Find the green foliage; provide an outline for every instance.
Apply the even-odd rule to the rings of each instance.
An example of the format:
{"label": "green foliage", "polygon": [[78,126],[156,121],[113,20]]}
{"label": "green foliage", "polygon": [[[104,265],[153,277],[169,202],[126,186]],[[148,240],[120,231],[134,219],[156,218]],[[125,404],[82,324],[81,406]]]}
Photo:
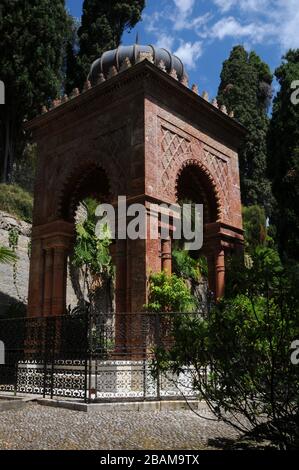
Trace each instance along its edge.
{"label": "green foliage", "polygon": [[200,277],[199,263],[191,257],[187,251],[183,250],[173,250],[172,255],[173,265],[173,269],[176,274],[180,277],[187,279],[191,279],[195,281],[198,281]]}
{"label": "green foliage", "polygon": [[13,250],[10,249],[2,246],[0,246],[0,264],[13,264],[16,262],[17,258],[17,257]]}
{"label": "green foliage", "polygon": [[140,21],[142,12],[145,6],[145,0],[84,0],[83,7],[82,24],[78,31],[80,46],[76,67],[74,63],[74,55],[69,49],[69,67],[68,82],[74,84],[81,89],[88,75],[91,64],[103,54],[106,50],[110,50],[119,46],[123,34],[126,29],[132,28]]}
{"label": "green foliage", "polygon": [[21,157],[14,162],[12,176],[12,183],[19,186],[26,191],[33,194],[37,161],[37,148],[35,144],[27,144]]}
{"label": "green foliage", "polygon": [[[218,419],[222,419],[244,432],[254,429],[255,437],[264,437],[272,439],[281,448],[293,448],[298,444],[299,432],[298,420],[299,416],[299,379],[298,368],[291,363],[291,343],[299,337],[299,327],[298,323],[299,307],[298,291],[299,285],[299,265],[288,268],[283,267],[277,254],[274,250],[258,247],[254,253],[252,265],[235,273],[236,291],[223,300],[211,310],[206,318],[195,315],[176,316],[173,322],[174,345],[169,349],[158,348],[156,370],[178,374],[187,366],[192,366],[194,387],[206,401]],[[204,367],[209,367],[209,372],[207,377],[201,372]]]}
{"label": "green foliage", "polygon": [[269,134],[268,144],[269,148],[268,167],[269,174],[273,182],[273,192],[277,202],[277,210],[274,215],[273,220],[277,228],[278,234],[278,241],[281,254],[299,260],[299,208],[298,204],[299,196],[299,105],[292,104],[291,95],[295,90],[290,87],[293,81],[298,80],[299,74],[299,49],[289,51],[284,58],[283,64],[275,71],[275,75],[281,87],[274,101],[273,112]]}
{"label": "green foliage", "polygon": [[189,251],[177,249],[172,251],[173,268],[174,272],[180,277],[184,279],[189,279],[193,281],[197,282],[203,277],[207,277],[208,274],[207,261],[205,257],[199,257],[198,259],[191,257]]}
{"label": "green foliage", "polygon": [[273,227],[267,227],[267,220],[264,208],[254,205],[255,206],[243,207],[242,211],[243,215],[243,222],[245,234],[244,235],[245,238],[246,252],[250,253],[255,250],[259,246],[270,247],[274,245],[274,241],[271,235],[274,229]]}
{"label": "green foliage", "polygon": [[151,312],[186,312],[194,310],[195,306],[195,302],[184,280],[175,275],[170,276],[164,272],[156,274],[151,274],[149,282],[149,299],[148,304],[144,307]]}
{"label": "green foliage", "polygon": [[[19,237],[19,232],[16,228],[12,228],[9,232],[9,246],[13,253],[16,255],[17,249],[18,249]],[[21,298],[18,286],[17,279],[17,265],[18,257],[16,256],[14,261],[13,264],[13,281],[19,301],[22,303],[23,299]]]}
{"label": "green foliage", "polygon": [[283,272],[283,267],[279,255],[275,249],[257,246],[250,256],[250,262],[244,265],[243,259],[237,256],[228,260],[226,278],[226,298],[233,298],[237,295],[242,294],[247,295],[251,295],[255,288],[255,295],[259,296],[263,296],[267,288],[271,289],[274,287],[273,283],[275,282],[275,289],[279,283]]}
{"label": "green foliage", "polygon": [[[76,230],[77,234],[72,261],[73,265],[78,268],[82,276],[77,281],[83,280],[83,290],[75,290],[79,303],[79,307],[86,308],[91,315],[100,313],[106,316],[113,311],[114,268],[110,254],[111,237],[109,229],[107,225],[101,227],[101,236],[98,236],[97,224],[99,221],[96,215],[96,209],[99,203],[91,198],[87,198],[82,204],[82,208],[85,209],[85,214],[76,225]],[[85,295],[87,293],[88,303]]]}
{"label": "green foliage", "polygon": [[33,203],[33,199],[32,195],[16,185],[12,185],[0,184],[0,210],[7,212],[27,222],[31,222],[32,218]]}
{"label": "green foliage", "polygon": [[78,69],[77,54],[79,50],[79,45],[78,30],[80,26],[80,21],[76,18],[69,16],[70,28],[70,34],[66,45],[64,65],[65,75],[64,91],[68,96],[77,86],[77,77]]}
{"label": "green foliage", "polygon": [[61,88],[61,73],[65,42],[68,32],[68,19],[65,9],[65,0],[2,0],[0,6],[0,68],[1,74],[0,79],[6,84],[6,104],[0,107],[0,172],[3,183],[10,180],[14,162],[23,155],[25,140],[25,135],[23,131],[23,123],[25,119],[30,119],[40,112],[41,107],[57,96]]}
{"label": "green foliage", "polygon": [[221,82],[218,93],[218,100],[220,104],[226,105],[228,109],[234,111],[236,119],[247,128],[248,134],[240,151],[240,168],[242,200],[245,206],[258,204],[265,207],[268,216],[272,204],[271,185],[266,175],[267,159],[267,134],[269,122],[267,114],[272,95],[272,76],[269,66],[263,62],[254,52],[249,53],[241,46],[235,46],[231,52],[229,59],[224,62],[221,77]]}
{"label": "green foliage", "polygon": [[97,219],[95,213],[98,203],[92,199],[86,199],[83,204],[87,214],[86,220],[76,225],[76,231],[77,235],[75,244],[73,261],[76,266],[81,268],[86,267],[89,269],[92,275],[97,275],[101,274],[112,275],[113,271],[109,249],[111,242],[108,230],[107,231],[107,236],[102,240],[96,236],[96,229]]}

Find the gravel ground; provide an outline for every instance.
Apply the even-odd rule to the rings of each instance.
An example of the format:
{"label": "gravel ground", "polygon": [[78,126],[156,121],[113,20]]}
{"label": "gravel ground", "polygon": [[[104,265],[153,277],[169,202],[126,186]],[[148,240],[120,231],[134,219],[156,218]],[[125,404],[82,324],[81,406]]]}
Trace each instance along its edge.
{"label": "gravel ground", "polygon": [[[46,407],[31,403],[27,405],[24,409],[16,411],[9,411],[0,413],[0,449],[51,450],[128,450],[136,449],[155,450],[194,450],[222,448],[222,440],[229,440],[238,438],[236,431],[225,424],[200,418],[191,411],[132,412],[118,411],[107,411],[88,413]],[[210,416],[207,410],[204,411],[205,416]]]}

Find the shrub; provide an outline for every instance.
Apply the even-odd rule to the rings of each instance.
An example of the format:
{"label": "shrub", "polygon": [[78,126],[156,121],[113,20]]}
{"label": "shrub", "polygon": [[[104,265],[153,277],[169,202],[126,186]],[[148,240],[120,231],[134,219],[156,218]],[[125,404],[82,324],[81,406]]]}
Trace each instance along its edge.
{"label": "shrub", "polygon": [[191,257],[188,251],[177,249],[179,250],[173,250],[172,256],[173,264],[173,270],[179,277],[197,282],[202,278],[208,276],[207,262],[205,257],[194,258]]}
{"label": "shrub", "polygon": [[195,301],[183,279],[180,278],[174,274],[170,276],[165,272],[150,275],[149,296],[149,303],[144,307],[151,312],[186,312],[194,310],[196,304]]}
{"label": "shrub", "polygon": [[[299,435],[299,380],[298,367],[291,363],[291,346],[294,340],[299,340],[299,301],[298,297],[299,279],[298,266],[283,268],[276,252],[270,249],[258,247],[252,255],[252,265],[247,268],[243,266],[235,274],[235,281],[238,287],[235,296],[231,290],[230,295],[213,308],[205,318],[189,315],[177,316],[173,324],[173,346],[169,349],[157,349],[156,368],[178,374],[187,366],[191,366],[194,387],[207,402],[210,408],[217,417],[231,424],[243,432],[254,431],[256,437],[265,437],[272,440],[281,448],[293,448],[298,445]],[[208,367],[209,372],[207,377],[201,373],[203,367]]]}
{"label": "shrub", "polygon": [[25,221],[30,223],[32,221],[33,199],[32,195],[16,185],[12,185],[0,184],[0,210],[7,212]]}

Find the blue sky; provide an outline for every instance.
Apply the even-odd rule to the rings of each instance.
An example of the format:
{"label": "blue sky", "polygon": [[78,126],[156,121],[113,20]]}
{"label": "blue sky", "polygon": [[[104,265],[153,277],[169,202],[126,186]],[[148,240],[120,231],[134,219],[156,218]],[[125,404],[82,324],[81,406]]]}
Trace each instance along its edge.
{"label": "blue sky", "polygon": [[[136,33],[139,32],[140,44],[152,44],[167,48],[180,57],[185,64],[191,83],[197,83],[201,91],[206,90],[212,98],[216,95],[223,61],[228,57],[232,47],[237,44],[242,44],[249,50],[255,50],[270,66],[273,71],[280,64],[282,55],[290,48],[299,48],[299,0],[151,0],[147,0],[147,5],[143,15],[143,19],[131,33],[124,33],[123,44],[135,43]],[[81,18],[83,0],[67,0],[67,5],[70,11],[74,16]]]}

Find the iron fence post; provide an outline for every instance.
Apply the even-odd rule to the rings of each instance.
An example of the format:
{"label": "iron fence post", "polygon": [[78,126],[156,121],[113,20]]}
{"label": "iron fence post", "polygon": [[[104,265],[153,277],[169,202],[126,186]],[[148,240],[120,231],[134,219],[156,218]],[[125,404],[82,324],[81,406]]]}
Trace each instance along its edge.
{"label": "iron fence post", "polygon": [[[160,313],[157,313],[156,316],[156,326],[155,324],[156,330],[155,337],[156,339],[155,343],[156,342],[155,346],[159,348],[160,348],[161,343],[160,328]],[[158,361],[157,362],[157,398],[159,401],[161,397],[160,390],[160,369]]]}
{"label": "iron fence post", "polygon": [[[56,324],[58,320],[57,318],[50,319],[52,324],[50,330],[52,334],[51,335],[52,350],[51,351],[51,376],[50,387],[51,399],[53,399],[54,395],[54,384],[55,364],[55,356],[56,342],[58,339],[56,336],[58,329]],[[59,343],[58,345],[57,343],[57,347],[60,347]]]}

